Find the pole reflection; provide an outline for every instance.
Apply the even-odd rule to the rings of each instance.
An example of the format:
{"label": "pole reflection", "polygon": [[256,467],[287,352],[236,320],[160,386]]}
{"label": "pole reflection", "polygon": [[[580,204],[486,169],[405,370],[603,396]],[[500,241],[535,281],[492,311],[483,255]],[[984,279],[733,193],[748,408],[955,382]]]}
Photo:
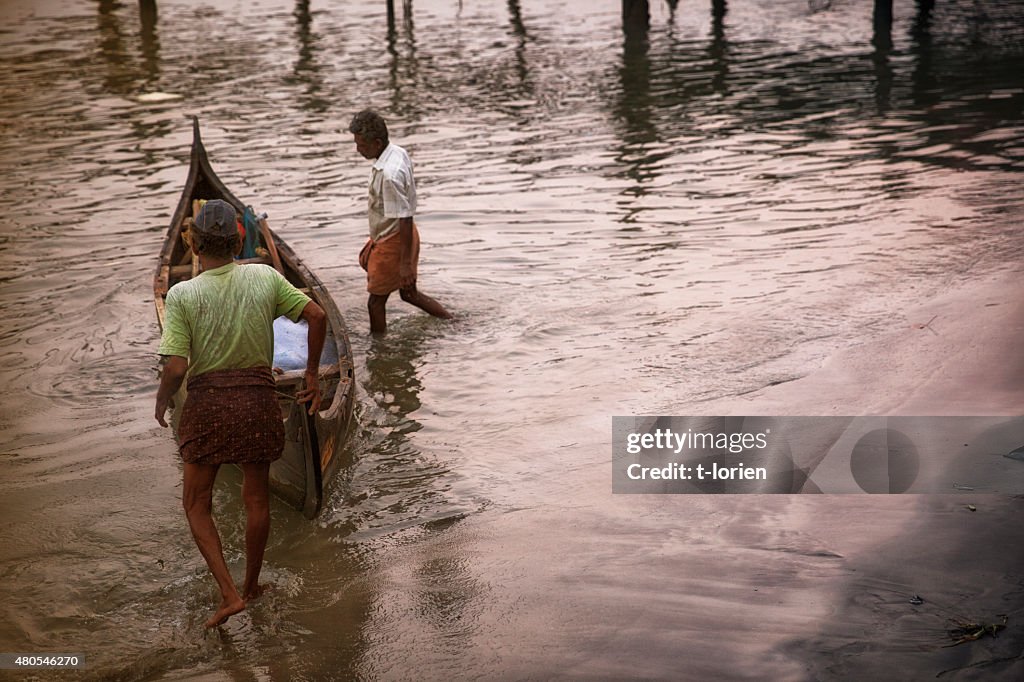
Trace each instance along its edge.
{"label": "pole reflection", "polygon": [[729,73],[728,60],[728,52],[729,46],[726,36],[724,22],[727,11],[727,0],[712,0],[712,26],[711,33],[712,39],[709,44],[707,52],[712,64],[713,74],[711,82],[712,90],[721,95],[726,95],[728,91],[727,86]]}
{"label": "pole reflection", "polygon": [[914,105],[921,107],[929,107],[939,101],[939,88],[933,73],[933,43],[931,31],[933,0],[919,0],[917,13],[911,27],[910,36],[912,41],[910,51],[915,60],[911,74],[911,94]]}
{"label": "pole reflection", "polygon": [[515,69],[522,96],[530,96],[534,89],[531,79],[530,71],[526,55],[527,48],[530,38],[527,28],[523,20],[519,0],[509,0],[508,4],[512,34],[517,38],[515,53]]}
{"label": "pole reflection", "polygon": [[108,92],[123,95],[131,93],[133,80],[127,64],[128,60],[124,45],[124,39],[117,12],[123,5],[117,0],[100,0],[98,7],[97,27],[99,40],[97,46],[98,61],[105,66],[104,86]]}
{"label": "pole reflection", "polygon": [[320,65],[317,59],[320,37],[313,30],[313,16],[309,0],[297,0],[293,14],[296,22],[297,59],[293,68],[291,80],[295,83],[305,85],[305,90],[299,104],[303,109],[322,114],[330,108],[331,102],[323,96],[324,84]]}
{"label": "pole reflection", "polygon": [[398,33],[393,3],[389,1],[386,41],[390,64],[388,73],[391,97],[391,112],[403,118],[416,118],[422,107],[418,95],[420,78],[412,3],[406,0],[403,4],[402,36]]}
{"label": "pole reflection", "polygon": [[156,0],[140,0],[139,8],[140,12],[140,31],[141,51],[144,71],[146,75],[147,84],[154,85],[160,78],[160,45],[157,30],[157,9]]}

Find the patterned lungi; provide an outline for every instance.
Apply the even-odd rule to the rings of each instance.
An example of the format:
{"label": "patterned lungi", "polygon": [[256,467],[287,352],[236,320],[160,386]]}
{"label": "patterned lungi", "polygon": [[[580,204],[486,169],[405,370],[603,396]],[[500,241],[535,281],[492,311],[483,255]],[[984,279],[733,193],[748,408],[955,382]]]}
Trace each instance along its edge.
{"label": "patterned lungi", "polygon": [[285,437],[281,411],[275,390],[276,384],[270,367],[211,371],[188,379],[187,396],[178,429],[181,456],[185,462],[205,464],[271,462],[281,457]]}

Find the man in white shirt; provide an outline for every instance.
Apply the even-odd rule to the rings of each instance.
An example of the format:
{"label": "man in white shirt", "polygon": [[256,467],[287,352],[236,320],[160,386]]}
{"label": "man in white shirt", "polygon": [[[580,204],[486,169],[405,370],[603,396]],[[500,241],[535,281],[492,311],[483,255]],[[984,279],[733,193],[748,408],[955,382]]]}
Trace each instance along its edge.
{"label": "man in white shirt", "polygon": [[353,117],[348,129],[354,136],[357,151],[366,159],[374,159],[369,186],[368,202],[369,238],[359,256],[360,265],[367,271],[368,307],[371,333],[383,333],[386,329],[386,302],[391,292],[398,289],[403,300],[438,318],[451,319],[451,315],[440,303],[418,290],[416,285],[419,250],[419,235],[413,219],[416,209],[416,193],[412,162],[404,148],[389,142],[386,121],[373,110],[364,110]]}

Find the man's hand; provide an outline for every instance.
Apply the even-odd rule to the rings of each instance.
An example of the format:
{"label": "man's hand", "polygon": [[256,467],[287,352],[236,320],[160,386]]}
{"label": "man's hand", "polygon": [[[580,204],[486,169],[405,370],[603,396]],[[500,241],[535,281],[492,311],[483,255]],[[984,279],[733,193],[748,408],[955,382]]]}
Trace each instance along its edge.
{"label": "man's hand", "polygon": [[400,289],[415,289],[416,279],[413,267],[409,263],[402,262],[399,269],[400,273]]}
{"label": "man's hand", "polygon": [[310,402],[308,414],[313,415],[318,411],[321,403],[322,397],[317,373],[307,370],[305,374],[305,381],[304,388],[296,393],[296,401],[300,403]]}
{"label": "man's hand", "polygon": [[172,404],[173,397],[180,387],[188,370],[188,359],[180,356],[168,356],[161,370],[160,384],[157,393],[155,412],[155,418],[162,427],[168,427],[165,417],[167,410]]}
{"label": "man's hand", "polygon": [[296,399],[298,403],[311,402],[308,412],[311,416],[316,413],[321,403],[321,395],[318,378],[319,372],[319,360],[323,350],[326,334],[326,315],[322,308],[314,301],[310,300],[304,308],[300,316],[308,324],[307,341],[307,365],[305,373],[305,384],[303,389],[297,392]]}
{"label": "man's hand", "polygon": [[155,408],[155,417],[161,427],[165,427],[169,426],[165,419],[166,413],[170,406],[168,401],[158,399]]}

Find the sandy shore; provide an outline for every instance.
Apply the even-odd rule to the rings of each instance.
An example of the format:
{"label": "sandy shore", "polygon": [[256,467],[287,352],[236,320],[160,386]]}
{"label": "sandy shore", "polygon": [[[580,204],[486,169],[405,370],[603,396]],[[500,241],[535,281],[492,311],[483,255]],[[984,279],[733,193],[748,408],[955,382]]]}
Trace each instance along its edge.
{"label": "sandy shore", "polygon": [[[782,650],[806,664],[809,679],[951,679],[1024,680],[1024,565],[1021,559],[1023,495],[915,495],[878,497],[877,527],[889,527],[895,514],[904,519],[897,535],[881,539],[862,523],[863,508],[848,529],[823,529],[810,513],[801,532],[839,532],[835,545],[842,548],[845,577],[825,589],[835,596],[832,615],[815,625],[816,634],[788,642]],[[1024,281],[1018,272],[1002,272],[925,302],[894,323],[892,331],[868,343],[841,352],[804,378],[709,406],[707,414],[764,415],[1024,415]],[[956,620],[1000,623],[1005,613],[1008,625],[998,635],[953,646],[947,631]],[[824,496],[819,505],[846,504],[847,496]],[[1020,462],[1018,490],[1024,491],[1024,462]],[[917,606],[909,601],[915,594],[924,601]]]}
{"label": "sandy shore", "polygon": [[868,343],[841,352],[804,378],[707,405],[706,414],[800,415],[1024,415],[1024,354],[1020,353],[1024,336],[1024,280],[1019,272],[1001,272],[929,300],[892,322],[892,331]]}

